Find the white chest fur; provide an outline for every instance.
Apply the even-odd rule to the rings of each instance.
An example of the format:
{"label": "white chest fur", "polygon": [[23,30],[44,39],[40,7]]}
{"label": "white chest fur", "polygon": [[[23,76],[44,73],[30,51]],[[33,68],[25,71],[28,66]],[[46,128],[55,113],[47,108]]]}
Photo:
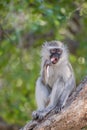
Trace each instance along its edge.
{"label": "white chest fur", "polygon": [[49,86],[52,87],[53,87],[54,84],[56,80],[60,78],[61,76],[63,78],[65,82],[67,81],[71,74],[71,73],[70,69],[68,65],[64,65],[60,66],[57,66],[57,68],[55,67],[51,67],[50,65],[47,71],[47,81],[46,81]]}

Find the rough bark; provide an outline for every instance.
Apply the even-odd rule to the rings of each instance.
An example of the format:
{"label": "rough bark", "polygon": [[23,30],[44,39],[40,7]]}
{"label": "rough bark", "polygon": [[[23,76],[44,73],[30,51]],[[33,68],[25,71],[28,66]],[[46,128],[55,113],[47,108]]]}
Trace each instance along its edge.
{"label": "rough bark", "polygon": [[33,120],[26,124],[21,130],[80,130],[86,126],[87,126],[87,75],[77,88],[75,92],[70,96],[67,102],[65,107],[64,107],[60,113],[56,114],[55,115],[54,110],[50,112],[50,114],[46,116],[44,120],[40,121],[36,120],[37,121],[33,121]]}

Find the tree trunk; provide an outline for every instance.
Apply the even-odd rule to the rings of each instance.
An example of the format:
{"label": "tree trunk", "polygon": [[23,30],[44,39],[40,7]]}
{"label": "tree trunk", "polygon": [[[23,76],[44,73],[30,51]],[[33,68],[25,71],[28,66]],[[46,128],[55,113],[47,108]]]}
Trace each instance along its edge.
{"label": "tree trunk", "polygon": [[67,102],[65,107],[64,107],[60,113],[56,114],[55,115],[54,110],[50,112],[51,113],[47,115],[42,121],[34,120],[31,121],[24,126],[25,127],[20,130],[80,130],[85,127],[87,127],[87,75],[85,78],[80,84],[77,88],[75,92],[70,96]]}

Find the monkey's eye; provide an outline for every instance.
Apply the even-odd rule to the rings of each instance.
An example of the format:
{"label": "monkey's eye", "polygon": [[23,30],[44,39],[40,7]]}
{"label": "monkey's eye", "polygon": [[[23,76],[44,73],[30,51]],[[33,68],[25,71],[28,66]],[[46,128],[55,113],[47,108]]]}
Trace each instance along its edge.
{"label": "monkey's eye", "polygon": [[58,49],[60,48],[56,49],[56,51],[58,54],[62,54],[62,49]]}
{"label": "monkey's eye", "polygon": [[56,53],[56,49],[51,49],[50,51],[51,55],[52,53]]}
{"label": "monkey's eye", "polygon": [[56,53],[61,54],[62,54],[62,49],[58,48],[54,48],[56,49],[51,49],[50,52],[52,54]]}

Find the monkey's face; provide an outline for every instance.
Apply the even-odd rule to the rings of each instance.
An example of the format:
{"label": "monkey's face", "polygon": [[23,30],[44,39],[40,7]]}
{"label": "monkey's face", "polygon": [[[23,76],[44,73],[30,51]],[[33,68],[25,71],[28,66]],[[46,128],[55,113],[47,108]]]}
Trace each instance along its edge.
{"label": "monkey's face", "polygon": [[53,64],[56,64],[59,60],[62,54],[62,49],[60,48],[52,48],[54,49],[50,49],[50,59]]}
{"label": "monkey's face", "polygon": [[44,64],[48,66],[54,65],[58,66],[56,65],[61,65],[68,60],[68,53],[67,48],[62,42],[58,41],[53,41],[49,42],[45,42],[42,47],[42,54],[41,52],[42,59],[42,67]]}

